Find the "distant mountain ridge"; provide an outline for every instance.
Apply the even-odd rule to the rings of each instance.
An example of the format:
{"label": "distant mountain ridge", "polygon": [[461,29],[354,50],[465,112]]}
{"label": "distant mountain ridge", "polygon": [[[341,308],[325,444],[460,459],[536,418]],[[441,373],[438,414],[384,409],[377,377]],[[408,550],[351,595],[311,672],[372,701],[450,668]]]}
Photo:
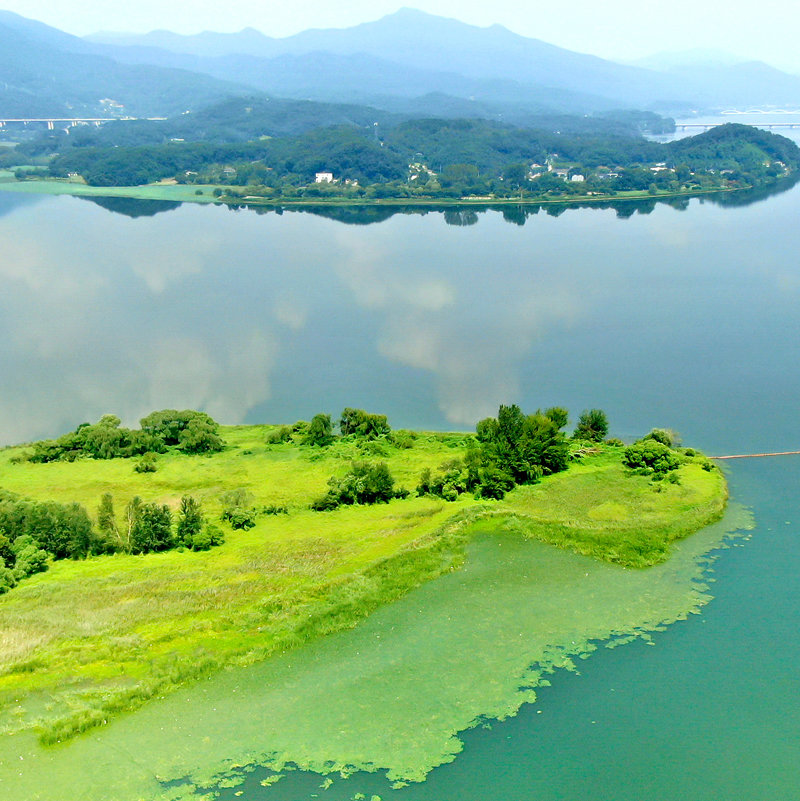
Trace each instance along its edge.
{"label": "distant mountain ridge", "polygon": [[800,79],[758,62],[696,66],[679,61],[666,70],[621,64],[564,49],[514,33],[499,25],[483,28],[407,8],[377,20],[342,29],[312,29],[286,38],[273,38],[250,28],[235,34],[207,32],[188,37],[162,30],[142,35],[106,33],[80,38],[12,13],[0,11],[0,116],[102,115],[109,100],[122,104],[122,113],[134,116],[168,116],[220,102],[230,96],[252,96],[260,92],[273,97],[373,106],[392,113],[479,117],[518,123],[532,115],[591,114],[619,109],[641,109],[676,115],[698,110],[772,105],[800,107]]}
{"label": "distant mountain ridge", "polygon": [[56,29],[5,11],[0,11],[0,117],[109,116],[108,100],[123,104],[125,114],[141,116],[171,115],[192,108],[199,108],[235,94],[245,93],[249,89],[207,75],[150,64],[122,64],[93,45]]}
{"label": "distant mountain ridge", "polygon": [[[498,25],[484,29],[410,9],[403,9],[379,20],[344,29],[314,29],[278,40],[250,29],[234,34],[201,33],[190,37],[159,31],[141,36],[97,35],[87,38],[91,43],[146,48],[149,52],[118,53],[118,58],[153,59],[155,48],[198,59],[193,67],[211,71],[219,77],[229,76],[224,67],[227,60],[236,57],[239,79],[245,79],[246,57],[269,60],[294,56],[294,64],[310,78],[315,74],[308,60],[322,55],[379,59],[385,71],[400,75],[410,67],[418,73],[436,73],[418,94],[441,90],[453,95],[476,87],[481,98],[494,96],[486,82],[510,82],[522,88],[528,102],[539,93],[580,95],[584,102],[573,104],[573,110],[651,105],[656,95],[668,96],[673,88],[657,73],[565,50],[534,39],[526,39]],[[254,84],[254,74],[264,76],[271,72],[271,64],[250,62],[249,82]],[[441,75],[458,76],[460,82],[470,84],[470,88],[450,92]],[[328,87],[324,74],[316,74],[317,82]],[[170,62],[187,66],[190,62]]]}
{"label": "distant mountain ridge", "polygon": [[[219,78],[236,79],[276,93],[320,99],[335,99],[361,102],[392,93],[387,86],[374,92],[378,71],[396,85],[404,70],[413,69],[420,86],[419,95],[435,92],[478,100],[497,99],[496,86],[505,90],[503,99],[573,112],[623,107],[635,107],[679,113],[700,107],[800,104],[800,78],[759,63],[744,67],[735,57],[714,56],[714,65],[704,64],[700,54],[684,54],[671,62],[666,53],[637,65],[625,65],[564,49],[514,33],[499,24],[484,28],[406,8],[383,18],[344,29],[311,29],[286,38],[273,38],[251,28],[232,34],[207,32],[188,37],[161,30],[142,35],[96,34],[86,41],[119,47],[117,57],[134,61],[161,58],[174,65],[204,71]],[[343,60],[358,62],[359,81],[342,75]],[[315,68],[325,57],[335,67],[337,82]],[[290,62],[293,76],[278,77]],[[195,61],[168,61],[178,55]],[[412,93],[408,88],[401,94],[408,98]],[[459,76],[448,85],[447,76]]]}

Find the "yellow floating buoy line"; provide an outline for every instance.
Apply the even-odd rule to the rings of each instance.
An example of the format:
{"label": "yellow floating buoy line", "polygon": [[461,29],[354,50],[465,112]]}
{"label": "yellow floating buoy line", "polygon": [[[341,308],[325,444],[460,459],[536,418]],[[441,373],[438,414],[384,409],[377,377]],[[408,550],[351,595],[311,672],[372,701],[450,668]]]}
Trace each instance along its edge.
{"label": "yellow floating buoy line", "polygon": [[777,452],[767,453],[745,454],[717,456],[709,456],[708,459],[725,460],[736,459],[769,457],[795,455],[800,455],[800,450],[796,450],[794,451]]}

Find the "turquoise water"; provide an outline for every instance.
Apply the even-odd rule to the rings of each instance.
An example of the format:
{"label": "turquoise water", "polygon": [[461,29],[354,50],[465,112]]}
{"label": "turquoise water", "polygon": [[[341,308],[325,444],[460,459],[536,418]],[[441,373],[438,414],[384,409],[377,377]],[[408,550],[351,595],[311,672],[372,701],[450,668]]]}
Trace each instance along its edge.
{"label": "turquoise water", "polygon": [[465,749],[454,762],[434,770],[425,783],[393,791],[384,779],[362,774],[321,791],[319,775],[289,775],[269,790],[257,785],[264,774],[256,772],[243,786],[223,792],[221,798],[231,800],[242,788],[247,799],[309,799],[315,797],[344,801],[358,792],[403,801],[522,799],[533,801],[712,799],[716,801],[794,801],[800,779],[800,708],[798,704],[800,645],[797,636],[800,604],[797,577],[800,566],[800,532],[796,512],[797,465],[771,460],[736,469],[732,477],[733,492],[753,503],[760,519],[752,538],[721,552],[713,566],[712,600],[701,613],[653,635],[652,642],[636,641],[612,650],[601,648],[580,665],[580,676],[562,671],[552,678],[552,686],[539,689],[536,704],[524,706],[516,717],[462,734]]}
{"label": "turquoise water", "polygon": [[[465,428],[503,402],[517,401],[527,408],[559,404],[576,414],[591,405],[607,409],[614,435],[636,436],[653,425],[669,426],[710,453],[798,449],[800,250],[800,187],[738,205],[697,201],[618,209],[577,209],[527,216],[510,212],[398,214],[370,225],[351,225],[308,213],[265,214],[211,207],[102,206],[84,200],[0,195],[0,338],[0,443],[52,435],[113,410],[132,422],[153,408],[204,407],[224,422],[292,420],[353,405],[388,413],[394,426]],[[612,651],[601,647],[573,673],[559,669],[516,716],[462,733],[463,748],[453,762],[432,769],[425,782],[394,790],[382,774],[359,774],[323,789],[320,774],[295,772],[268,788],[260,784],[269,774],[257,770],[221,798],[349,800],[357,793],[414,801],[498,799],[780,801],[797,799],[800,782],[800,597],[800,528],[797,511],[800,456],[730,463],[733,499],[751,508],[757,522],[752,536],[719,553],[711,575],[713,600],[698,614]],[[51,766],[42,773],[57,798],[66,775]],[[73,776],[92,775],[92,760],[70,768]]]}

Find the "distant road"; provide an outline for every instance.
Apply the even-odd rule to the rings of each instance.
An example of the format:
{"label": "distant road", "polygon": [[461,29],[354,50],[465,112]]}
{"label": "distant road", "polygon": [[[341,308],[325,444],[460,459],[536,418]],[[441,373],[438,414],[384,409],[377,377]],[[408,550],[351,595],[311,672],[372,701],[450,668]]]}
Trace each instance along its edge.
{"label": "distant road", "polygon": [[[25,125],[32,123],[46,123],[48,130],[53,130],[57,123],[66,123],[68,127],[74,127],[78,125],[84,125],[93,124],[97,126],[107,122],[122,120],[134,120],[143,118],[127,117],[119,118],[96,118],[74,117],[60,117],[58,118],[6,118],[0,119],[0,128],[10,123],[21,123]],[[148,120],[163,120],[168,119],[165,117],[153,117],[149,118],[144,118]]]}

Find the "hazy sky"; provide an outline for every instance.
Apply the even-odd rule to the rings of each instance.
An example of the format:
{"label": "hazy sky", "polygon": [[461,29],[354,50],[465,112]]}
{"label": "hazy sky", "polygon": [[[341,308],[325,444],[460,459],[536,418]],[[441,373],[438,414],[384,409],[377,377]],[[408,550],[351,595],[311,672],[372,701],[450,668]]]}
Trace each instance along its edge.
{"label": "hazy sky", "polygon": [[335,3],[330,0],[229,0],[225,3],[218,0],[0,0],[1,7],[80,35],[101,30],[145,32],[160,27],[183,33],[195,33],[203,30],[234,31],[250,25],[271,36],[286,36],[310,27],[344,27],[379,18],[405,5],[482,26],[500,23],[518,33],[572,49],[615,59],[632,59],[660,51],[699,48],[719,49],[750,58],[756,58],[800,72],[800,54],[796,43],[800,32],[800,9],[794,0],[591,0],[530,1],[504,0],[344,0]]}

